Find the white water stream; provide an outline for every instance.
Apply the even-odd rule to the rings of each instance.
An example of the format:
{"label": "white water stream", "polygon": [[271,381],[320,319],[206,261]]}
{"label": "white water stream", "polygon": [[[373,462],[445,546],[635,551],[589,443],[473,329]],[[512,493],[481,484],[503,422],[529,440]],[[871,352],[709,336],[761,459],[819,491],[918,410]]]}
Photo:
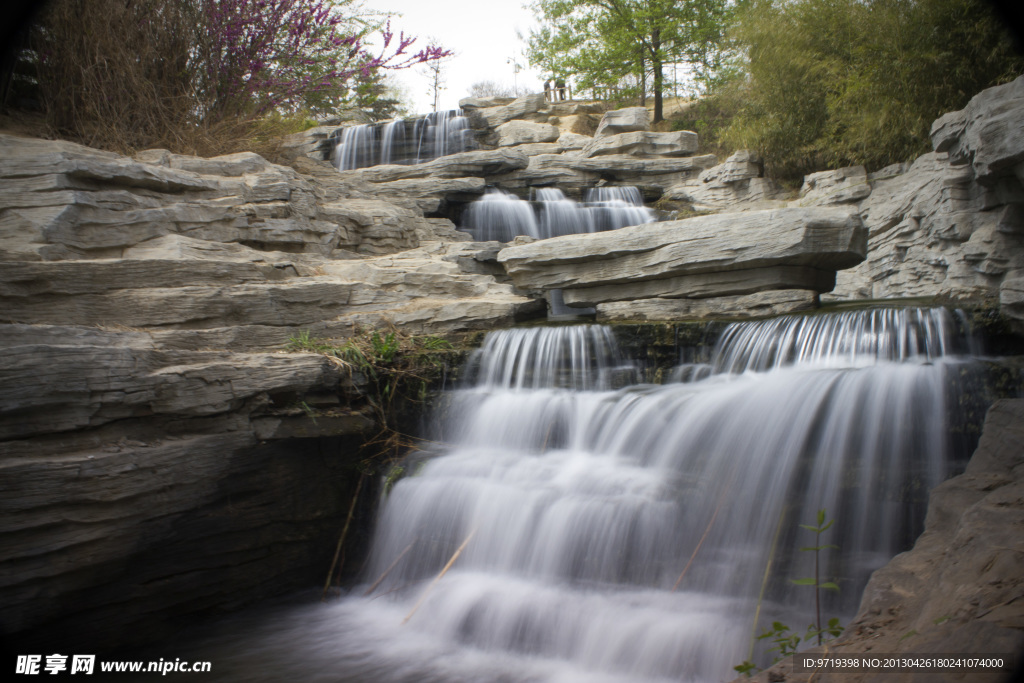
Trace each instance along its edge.
{"label": "white water stream", "polygon": [[[842,591],[825,601],[823,616],[851,617],[867,577],[920,533],[927,491],[950,473],[945,398],[964,349],[945,310],[890,309],[729,325],[699,381],[638,386],[631,362],[619,356],[610,330],[601,326],[520,329],[491,333],[471,364],[467,386],[453,392],[438,434],[449,445],[405,465],[407,473],[383,500],[364,584],[333,603],[292,610],[246,636],[222,665],[241,667],[247,680],[597,682],[724,681],[750,653],[752,636],[778,618],[802,632],[813,617],[814,590],[788,581],[814,575],[812,554],[798,551],[816,539],[797,525],[811,523],[821,507],[838,521],[822,540],[840,547],[823,555],[821,580],[838,581]],[[401,557],[370,597],[361,593]],[[461,545],[465,548],[442,579],[432,582]],[[770,562],[765,597],[758,600]]]}

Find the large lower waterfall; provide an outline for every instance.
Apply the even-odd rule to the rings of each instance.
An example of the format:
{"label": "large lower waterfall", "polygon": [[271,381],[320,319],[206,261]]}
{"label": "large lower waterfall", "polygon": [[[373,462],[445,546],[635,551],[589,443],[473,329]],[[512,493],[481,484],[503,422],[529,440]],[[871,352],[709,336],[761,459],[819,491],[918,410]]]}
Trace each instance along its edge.
{"label": "large lower waterfall", "polygon": [[948,476],[954,464],[948,437],[947,402],[966,363],[966,347],[946,310],[882,310],[729,324],[695,381],[637,385],[637,368],[618,351],[610,329],[599,325],[493,331],[467,369],[468,382],[449,396],[435,452],[416,456],[383,499],[364,583],[344,599],[279,616],[244,652],[248,680],[452,681],[723,681],[733,677],[732,667],[750,656],[753,636],[777,618],[802,632],[813,619],[814,590],[789,580],[813,576],[813,557],[798,548],[815,544],[813,535],[802,529],[823,508],[837,523],[821,541],[840,547],[822,555],[821,580],[840,584],[824,603],[824,615],[850,619],[869,573],[910,544],[921,529],[928,489]]}

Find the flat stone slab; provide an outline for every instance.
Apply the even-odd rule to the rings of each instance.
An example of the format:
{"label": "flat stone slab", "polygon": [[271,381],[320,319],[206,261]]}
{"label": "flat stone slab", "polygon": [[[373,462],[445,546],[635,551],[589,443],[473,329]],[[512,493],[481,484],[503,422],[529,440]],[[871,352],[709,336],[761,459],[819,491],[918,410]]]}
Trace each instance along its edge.
{"label": "flat stone slab", "polygon": [[[577,304],[656,297],[701,298],[750,293],[764,289],[808,289],[821,292],[830,288],[836,270],[852,267],[866,258],[867,232],[858,214],[846,208],[789,208],[703,216],[684,220],[640,225],[602,233],[571,235],[506,247],[497,257],[518,287],[526,289],[565,289],[566,303]],[[638,296],[631,295],[628,287],[610,285],[631,285],[643,292]],[[584,294],[588,287],[599,291]]]}
{"label": "flat stone slab", "polygon": [[661,279],[564,290],[563,297],[566,304],[573,306],[595,306],[601,302],[623,301],[652,298],[683,299],[701,299],[753,294],[773,290],[803,289],[818,292],[828,292],[834,288],[836,279],[835,271],[819,269],[807,266],[770,266],[768,267],[688,274]]}
{"label": "flat stone slab", "polygon": [[761,292],[750,295],[720,297],[701,299],[667,299],[659,298],[598,304],[596,308],[598,322],[653,321],[673,321],[691,319],[741,320],[779,315],[815,309],[818,305],[818,293],[808,290],[778,290]]}

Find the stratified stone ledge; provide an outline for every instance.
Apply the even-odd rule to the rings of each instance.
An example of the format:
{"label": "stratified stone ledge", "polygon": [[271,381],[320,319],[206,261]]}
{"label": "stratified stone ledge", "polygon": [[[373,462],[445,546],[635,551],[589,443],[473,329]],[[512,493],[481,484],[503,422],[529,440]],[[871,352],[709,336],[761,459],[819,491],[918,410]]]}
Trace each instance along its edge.
{"label": "stratified stone ledge", "polygon": [[809,290],[776,290],[748,295],[710,298],[706,299],[665,299],[661,298],[600,304],[596,307],[598,322],[675,321],[689,319],[741,320],[779,315],[815,309],[818,304],[818,294]]}

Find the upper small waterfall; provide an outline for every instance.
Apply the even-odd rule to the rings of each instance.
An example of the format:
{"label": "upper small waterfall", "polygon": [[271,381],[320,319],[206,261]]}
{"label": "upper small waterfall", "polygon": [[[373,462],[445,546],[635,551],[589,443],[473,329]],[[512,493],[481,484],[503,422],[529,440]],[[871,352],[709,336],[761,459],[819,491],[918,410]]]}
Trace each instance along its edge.
{"label": "upper small waterfall", "polygon": [[460,109],[432,113],[410,122],[400,119],[384,124],[363,124],[345,128],[337,140],[332,155],[333,164],[340,170],[350,170],[385,164],[415,164],[422,163],[444,156],[473,149],[474,145],[468,119]]}

